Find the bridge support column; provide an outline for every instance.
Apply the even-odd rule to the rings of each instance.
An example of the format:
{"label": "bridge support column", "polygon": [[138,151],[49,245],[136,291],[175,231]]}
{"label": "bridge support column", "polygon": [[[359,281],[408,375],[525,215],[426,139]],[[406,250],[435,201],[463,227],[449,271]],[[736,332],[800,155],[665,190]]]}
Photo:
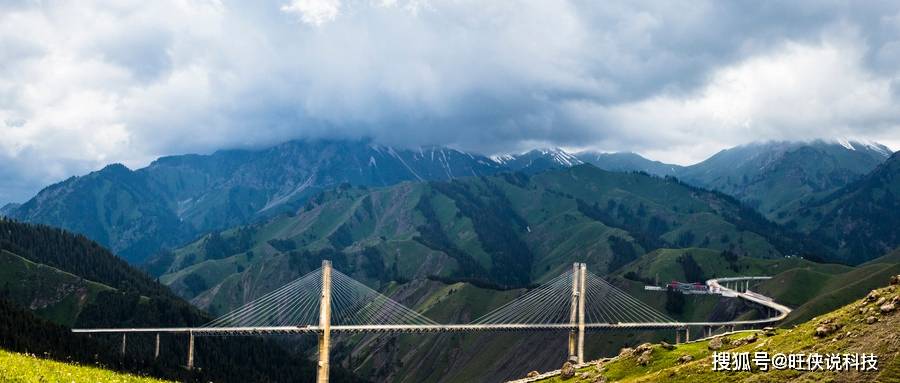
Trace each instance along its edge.
{"label": "bridge support column", "polygon": [[579,267],[579,273],[578,277],[579,281],[578,302],[578,328],[577,351],[577,362],[580,364],[584,363],[585,312],[585,301],[586,289],[585,285],[586,275],[586,264],[581,263]]}
{"label": "bridge support column", "polygon": [[155,339],[154,360],[157,360],[159,356],[160,348],[160,335],[158,332],[155,337]]}
{"label": "bridge support column", "polygon": [[186,366],[188,370],[193,370],[194,364],[194,344],[195,344],[193,332],[189,332],[189,344],[188,351],[187,366]]}
{"label": "bridge support column", "polygon": [[123,333],[122,336],[121,349],[120,351],[122,356],[124,356],[126,352],[126,333]]}
{"label": "bridge support column", "polygon": [[[572,287],[570,311],[570,323],[573,327],[577,325],[578,305],[578,300],[580,272],[579,263],[573,263],[572,280]],[[574,328],[570,330],[568,338],[568,350],[567,359],[571,359],[576,356],[577,333]]]}
{"label": "bridge support column", "polygon": [[328,383],[329,379],[329,363],[330,341],[331,303],[331,283],[332,267],[331,262],[327,260],[323,260],[322,265],[322,289],[320,299],[320,318],[319,323],[320,331],[318,337],[318,353],[317,376],[317,383]]}
{"label": "bridge support column", "polygon": [[685,342],[690,342],[690,329],[689,327],[685,327],[684,332],[685,330]]}

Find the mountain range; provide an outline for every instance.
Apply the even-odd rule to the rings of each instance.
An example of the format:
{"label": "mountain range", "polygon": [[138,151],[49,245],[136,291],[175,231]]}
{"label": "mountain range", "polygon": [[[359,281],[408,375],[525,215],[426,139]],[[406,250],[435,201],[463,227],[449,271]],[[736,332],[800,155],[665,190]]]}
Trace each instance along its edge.
{"label": "mountain range", "polygon": [[585,262],[604,275],[656,248],[704,247],[759,258],[777,258],[789,255],[821,256],[825,248],[775,225],[729,196],[685,185],[674,179],[664,179],[640,173],[608,172],[586,164],[537,174],[510,173],[448,181],[408,182],[385,188],[342,187],[316,196],[295,214],[280,215],[263,222],[215,232],[174,251],[161,253],[149,262],[149,269],[180,295],[189,298],[197,306],[219,314],[315,268],[323,257],[331,260],[346,273],[376,285],[386,281],[434,278],[450,281],[470,281],[499,288],[524,287],[560,273],[565,266],[576,261]]}
{"label": "mountain range", "polygon": [[774,142],[749,144],[721,151],[703,162],[682,169],[675,175],[689,183],[735,196],[758,210],[771,219],[782,222],[803,203],[828,195],[869,173],[886,160],[892,153],[889,149],[879,144],[845,140],[831,142],[821,141],[807,142]]}
{"label": "mountain range", "polygon": [[281,213],[297,211],[312,195],[344,183],[361,186],[387,186],[406,181],[440,181],[512,171],[529,174],[588,163],[609,171],[638,171],[660,176],[673,176],[693,185],[730,194],[758,210],[769,219],[783,223],[805,204],[823,198],[871,171],[886,159],[891,152],[882,145],[852,141],[773,142],[749,144],[725,150],[700,163],[685,167],[648,160],[635,153],[568,153],[561,149],[541,149],[513,155],[484,156],[442,147],[404,149],[378,145],[368,141],[303,141],[289,142],[261,150],[226,150],[207,155],[183,155],[160,158],[144,168],[131,170],[120,164],[110,165],[98,171],[49,186],[21,205],[8,204],[0,213],[19,220],[51,225],[84,234],[106,246],[130,262],[140,264],[161,250],[175,248],[211,231],[257,222]]}
{"label": "mountain range", "polygon": [[201,233],[247,223],[257,219],[296,209],[311,195],[343,183],[371,186],[383,186],[409,180],[436,180],[495,173],[502,168],[486,157],[438,147],[404,150],[381,146],[362,141],[294,141],[263,150],[238,150],[222,151],[209,155],[186,155],[160,158],[144,168],[133,171],[120,164],[114,164],[84,176],[74,177],[46,188],[21,206],[10,206],[4,214],[23,221],[43,223],[81,233],[109,247],[117,254],[134,263],[139,263],[160,249],[180,245]]}

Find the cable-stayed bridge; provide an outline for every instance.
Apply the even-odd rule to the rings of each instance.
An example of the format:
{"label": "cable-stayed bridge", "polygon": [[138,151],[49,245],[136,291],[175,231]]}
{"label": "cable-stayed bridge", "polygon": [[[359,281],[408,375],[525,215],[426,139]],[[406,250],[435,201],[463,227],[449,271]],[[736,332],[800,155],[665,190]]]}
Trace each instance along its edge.
{"label": "cable-stayed bridge", "polygon": [[705,335],[711,335],[713,328],[746,325],[757,325],[779,321],[788,315],[790,309],[748,289],[750,281],[768,277],[735,277],[710,280],[706,282],[712,292],[743,299],[778,313],[765,319],[722,322],[679,322],[638,300],[587,270],[583,263],[574,263],[573,268],[469,323],[459,324],[442,324],[428,318],[332,268],[330,261],[323,261],[323,266],[200,327],[73,329],[75,333],[122,333],[122,351],[124,355],[127,333],[156,333],[156,357],[159,353],[159,333],[185,333],[189,335],[188,368],[193,368],[194,336],[228,336],[313,333],[318,335],[319,353],[318,382],[327,382],[331,333],[422,333],[512,331],[568,331],[568,356],[581,364],[584,360],[584,336],[587,331],[618,329],[643,330],[676,329],[676,342],[690,337],[689,327],[703,327]]}

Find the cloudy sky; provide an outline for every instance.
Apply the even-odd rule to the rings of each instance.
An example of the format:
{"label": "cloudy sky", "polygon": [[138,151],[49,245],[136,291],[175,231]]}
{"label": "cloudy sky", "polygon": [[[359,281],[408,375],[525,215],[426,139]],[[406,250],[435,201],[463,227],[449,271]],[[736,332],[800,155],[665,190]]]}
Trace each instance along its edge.
{"label": "cloudy sky", "polygon": [[723,148],[752,141],[846,137],[874,140],[900,150],[900,5],[896,2],[786,1],[629,1],[337,0],[215,1],[194,0],[34,1],[0,1],[0,202],[22,201],[47,184],[116,162],[139,168],[160,155],[212,151],[223,148],[262,146],[298,137],[369,137],[389,145],[442,144],[489,154],[546,146],[609,151],[634,151],[654,159],[682,164],[694,163]]}

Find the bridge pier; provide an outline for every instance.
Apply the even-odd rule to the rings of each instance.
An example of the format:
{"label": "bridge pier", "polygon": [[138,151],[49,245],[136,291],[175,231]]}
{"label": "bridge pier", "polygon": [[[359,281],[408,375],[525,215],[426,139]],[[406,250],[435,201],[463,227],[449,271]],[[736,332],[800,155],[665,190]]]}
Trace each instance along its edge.
{"label": "bridge pier", "polygon": [[331,261],[327,260],[322,260],[322,288],[320,298],[320,313],[319,326],[321,330],[318,335],[318,348],[317,383],[328,383],[329,379],[329,363],[330,341],[331,303],[331,282],[332,268]]}
{"label": "bridge pier", "polygon": [[[675,329],[675,335],[676,339],[675,340],[676,344],[685,343],[690,341],[690,331],[689,327],[685,326],[685,327]],[[683,337],[682,335],[683,332]]]}
{"label": "bridge pier", "polygon": [[193,331],[189,332],[189,345],[188,350],[187,369],[189,370],[193,370],[194,364],[194,344],[195,344]]}
{"label": "bridge pier", "polygon": [[160,334],[156,332],[155,340],[154,359],[155,360],[157,360],[159,356],[160,348]]}
{"label": "bridge pier", "polygon": [[121,350],[121,355],[124,356],[126,352],[126,333],[122,333]]}

